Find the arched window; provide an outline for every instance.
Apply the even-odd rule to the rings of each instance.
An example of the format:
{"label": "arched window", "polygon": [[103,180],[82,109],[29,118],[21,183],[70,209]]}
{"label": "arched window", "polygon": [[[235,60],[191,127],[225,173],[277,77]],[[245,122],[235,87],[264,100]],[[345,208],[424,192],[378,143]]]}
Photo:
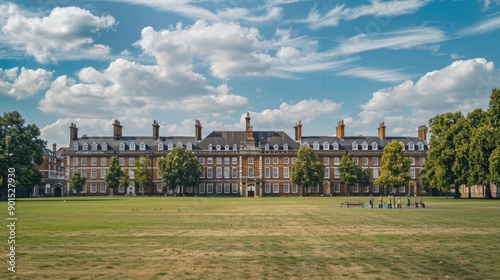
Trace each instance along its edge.
{"label": "arched window", "polygon": [[89,144],[85,142],[84,144],[83,142],[83,150],[88,150],[89,146]]}
{"label": "arched window", "polygon": [[339,144],[336,142],[335,141],[332,145],[333,150],[339,150]]}
{"label": "arched window", "polygon": [[273,148],[275,149],[273,150],[278,150],[279,149],[279,145],[277,144],[275,144]]}
{"label": "arched window", "polygon": [[233,150],[236,151],[238,150],[238,148],[237,144],[234,144],[233,146]]}
{"label": "arched window", "polygon": [[158,145],[158,150],[163,150],[164,149],[164,145],[163,142],[159,142]]}
{"label": "arched window", "polygon": [[170,141],[167,145],[168,150],[172,150],[173,148],[173,143],[171,142]]}
{"label": "arched window", "polygon": [[283,147],[284,150],[287,151],[288,151],[288,145],[286,142]]}
{"label": "arched window", "polygon": [[73,150],[79,150],[79,145],[76,141],[73,145]]}
{"label": "arched window", "polygon": [[188,142],[187,145],[187,149],[189,150],[193,150],[193,144],[190,142]]}
{"label": "arched window", "polygon": [[308,142],[304,142],[303,145],[303,146],[310,147],[309,143]]}
{"label": "arched window", "polygon": [[219,151],[221,150],[221,146],[219,143],[216,147],[216,150]]}
{"label": "arched window", "polygon": [[368,143],[367,142],[363,142],[362,145],[362,150],[368,150]]}
{"label": "arched window", "polygon": [[124,151],[125,149],[125,143],[123,142],[122,141],[119,145],[119,149],[120,151]]}
{"label": "arched window", "polygon": [[136,144],[133,142],[131,142],[129,146],[129,150],[136,150]]}
{"label": "arched window", "polygon": [[415,146],[413,142],[409,142],[408,145],[408,150],[414,150],[415,148]]}
{"label": "arched window", "polygon": [[98,149],[98,145],[95,141],[92,145],[92,150],[94,151]]}
{"label": "arched window", "polygon": [[313,144],[313,150],[319,150],[319,144],[316,140]]}
{"label": "arched window", "polygon": [[102,145],[102,150],[107,150],[108,148],[108,144],[104,142]]}
{"label": "arched window", "polygon": [[353,142],[352,145],[352,150],[358,150],[358,146],[357,142]]}
{"label": "arched window", "polygon": [[329,144],[326,140],[323,144],[323,150],[329,150]]}
{"label": "arched window", "polygon": [[179,141],[176,146],[179,147],[183,147],[183,143]]}
{"label": "arched window", "polygon": [[140,145],[140,150],[146,150],[146,144],[143,142],[141,142]]}
{"label": "arched window", "polygon": [[374,142],[370,145],[372,146],[372,150],[378,150],[378,144],[375,142]]}
{"label": "arched window", "polygon": [[231,147],[227,144],[226,144],[224,149],[227,150],[231,149],[229,148]]}

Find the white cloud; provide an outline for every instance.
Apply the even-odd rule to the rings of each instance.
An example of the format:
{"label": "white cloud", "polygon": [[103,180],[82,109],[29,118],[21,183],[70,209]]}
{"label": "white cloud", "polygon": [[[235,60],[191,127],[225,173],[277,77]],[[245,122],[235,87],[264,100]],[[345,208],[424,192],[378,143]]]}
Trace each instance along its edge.
{"label": "white cloud", "polygon": [[39,92],[46,89],[50,86],[50,81],[52,77],[52,73],[40,68],[35,70],[22,67],[20,72],[18,66],[13,68],[4,70],[0,68],[0,94],[14,97],[18,100],[34,96]]}
{"label": "white cloud", "polygon": [[105,58],[110,52],[110,48],[107,46],[95,44],[92,36],[98,32],[104,30],[114,27],[116,23],[115,19],[111,16],[103,16],[99,17],[92,14],[87,10],[76,7],[56,7],[46,17],[39,17],[32,14],[11,3],[0,4],[0,24],[2,33],[0,37],[2,44],[6,45],[15,49],[24,51],[29,55],[34,56],[39,63],[55,62],[59,59],[96,59]]}
{"label": "white cloud", "polygon": [[435,28],[425,27],[417,27],[413,28],[401,29],[396,31],[384,33],[362,34],[346,39],[335,49],[329,52],[332,55],[349,55],[363,52],[373,50],[385,48],[392,49],[405,49],[421,47],[427,45],[444,41],[447,37],[443,31]]}
{"label": "white cloud", "polygon": [[478,2],[483,2],[483,11],[485,11],[489,9],[490,9],[490,8],[492,4],[496,5],[500,5],[500,0],[478,0]]}
{"label": "white cloud", "polygon": [[378,0],[370,0],[370,4],[366,5],[360,5],[353,8],[345,7],[345,5],[338,5],[322,16],[315,8],[311,11],[307,19],[302,21],[309,24],[310,28],[316,29],[333,26],[337,26],[341,20],[353,20],[363,16],[386,17],[391,17],[414,13],[431,2],[430,0],[400,0],[386,1],[382,2]]}
{"label": "white cloud", "polygon": [[458,33],[463,36],[472,35],[482,34],[492,32],[496,30],[500,29],[500,16],[496,16],[482,21],[474,25],[459,31]]}
{"label": "white cloud", "polygon": [[395,82],[402,81],[408,78],[408,75],[400,72],[400,70],[394,69],[381,69],[361,67],[354,67],[339,72],[338,75],[343,76],[347,76],[365,78],[370,80],[386,82]]}
{"label": "white cloud", "polygon": [[[484,108],[487,106],[491,89],[500,85],[500,70],[492,63],[483,58],[478,58],[462,61],[456,61],[444,68],[427,73],[415,82],[408,80],[396,86],[377,90],[368,102],[360,106],[363,111],[359,113],[359,120],[351,122],[356,126],[371,124],[375,126],[377,122],[385,121],[387,125],[393,127],[406,128],[406,134],[413,135],[416,127],[427,123],[428,119],[441,112],[461,110],[464,114],[478,107]],[[394,133],[402,131],[396,129]]]}
{"label": "white cloud", "polygon": [[278,21],[282,18],[282,14],[283,10],[279,7],[272,7],[265,10],[265,14],[261,15],[253,15],[252,12],[254,11],[244,8],[235,7],[233,8],[229,8],[218,12],[217,16],[224,20],[229,21],[249,22],[254,24],[263,23],[271,21]]}

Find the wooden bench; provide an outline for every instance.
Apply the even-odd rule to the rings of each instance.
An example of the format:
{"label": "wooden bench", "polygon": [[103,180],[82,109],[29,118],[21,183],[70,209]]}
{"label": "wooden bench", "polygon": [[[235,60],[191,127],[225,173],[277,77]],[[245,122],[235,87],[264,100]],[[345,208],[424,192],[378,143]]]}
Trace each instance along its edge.
{"label": "wooden bench", "polygon": [[344,202],[340,203],[340,207],[342,208],[346,208],[357,207],[364,208],[364,202],[358,201],[353,201],[349,202]]}

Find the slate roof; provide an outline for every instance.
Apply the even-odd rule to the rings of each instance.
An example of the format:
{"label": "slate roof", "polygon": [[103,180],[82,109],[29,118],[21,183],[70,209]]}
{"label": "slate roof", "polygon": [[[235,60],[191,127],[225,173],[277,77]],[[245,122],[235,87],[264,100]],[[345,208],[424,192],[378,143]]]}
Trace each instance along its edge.
{"label": "slate roof", "polygon": [[[239,150],[242,143],[245,148],[247,143],[246,138],[246,131],[214,131],[197,144],[198,149],[208,150],[210,143],[214,150],[219,145],[223,148],[228,144],[231,151],[236,144]],[[295,150],[299,148],[299,144],[283,131],[253,131],[254,145],[264,149],[267,143],[272,150],[275,144],[279,146],[279,150],[283,150],[284,145],[288,144],[288,150]]]}
{"label": "slate roof", "polygon": [[312,148],[314,142],[318,142],[320,146],[320,150],[323,150],[323,143],[328,141],[329,145],[329,149],[332,150],[332,144],[336,142],[339,144],[339,150],[352,150],[352,145],[355,141],[358,145],[358,150],[362,150],[361,146],[364,141],[368,144],[368,150],[372,150],[372,144],[377,143],[378,150],[382,150],[386,145],[394,140],[401,142],[405,145],[405,150],[408,150],[408,144],[413,143],[415,146],[414,150],[418,150],[417,144],[421,142],[424,146],[424,150],[428,149],[426,142],[422,140],[417,137],[387,137],[383,140],[377,136],[348,136],[343,139],[341,139],[335,136],[303,136],[301,141],[303,145],[306,141]]}

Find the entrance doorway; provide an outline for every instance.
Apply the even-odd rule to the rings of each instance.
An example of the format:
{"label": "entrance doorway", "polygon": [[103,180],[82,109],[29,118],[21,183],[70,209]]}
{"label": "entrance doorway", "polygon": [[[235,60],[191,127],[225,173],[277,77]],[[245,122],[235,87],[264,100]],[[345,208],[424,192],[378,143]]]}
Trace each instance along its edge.
{"label": "entrance doorway", "polygon": [[247,196],[250,197],[252,197],[252,199],[255,195],[255,186],[251,185],[250,186],[249,185],[247,189],[248,193]]}
{"label": "entrance doorway", "polygon": [[56,186],[58,187],[55,187],[53,193],[54,197],[61,197],[62,195],[62,188],[60,186]]}

